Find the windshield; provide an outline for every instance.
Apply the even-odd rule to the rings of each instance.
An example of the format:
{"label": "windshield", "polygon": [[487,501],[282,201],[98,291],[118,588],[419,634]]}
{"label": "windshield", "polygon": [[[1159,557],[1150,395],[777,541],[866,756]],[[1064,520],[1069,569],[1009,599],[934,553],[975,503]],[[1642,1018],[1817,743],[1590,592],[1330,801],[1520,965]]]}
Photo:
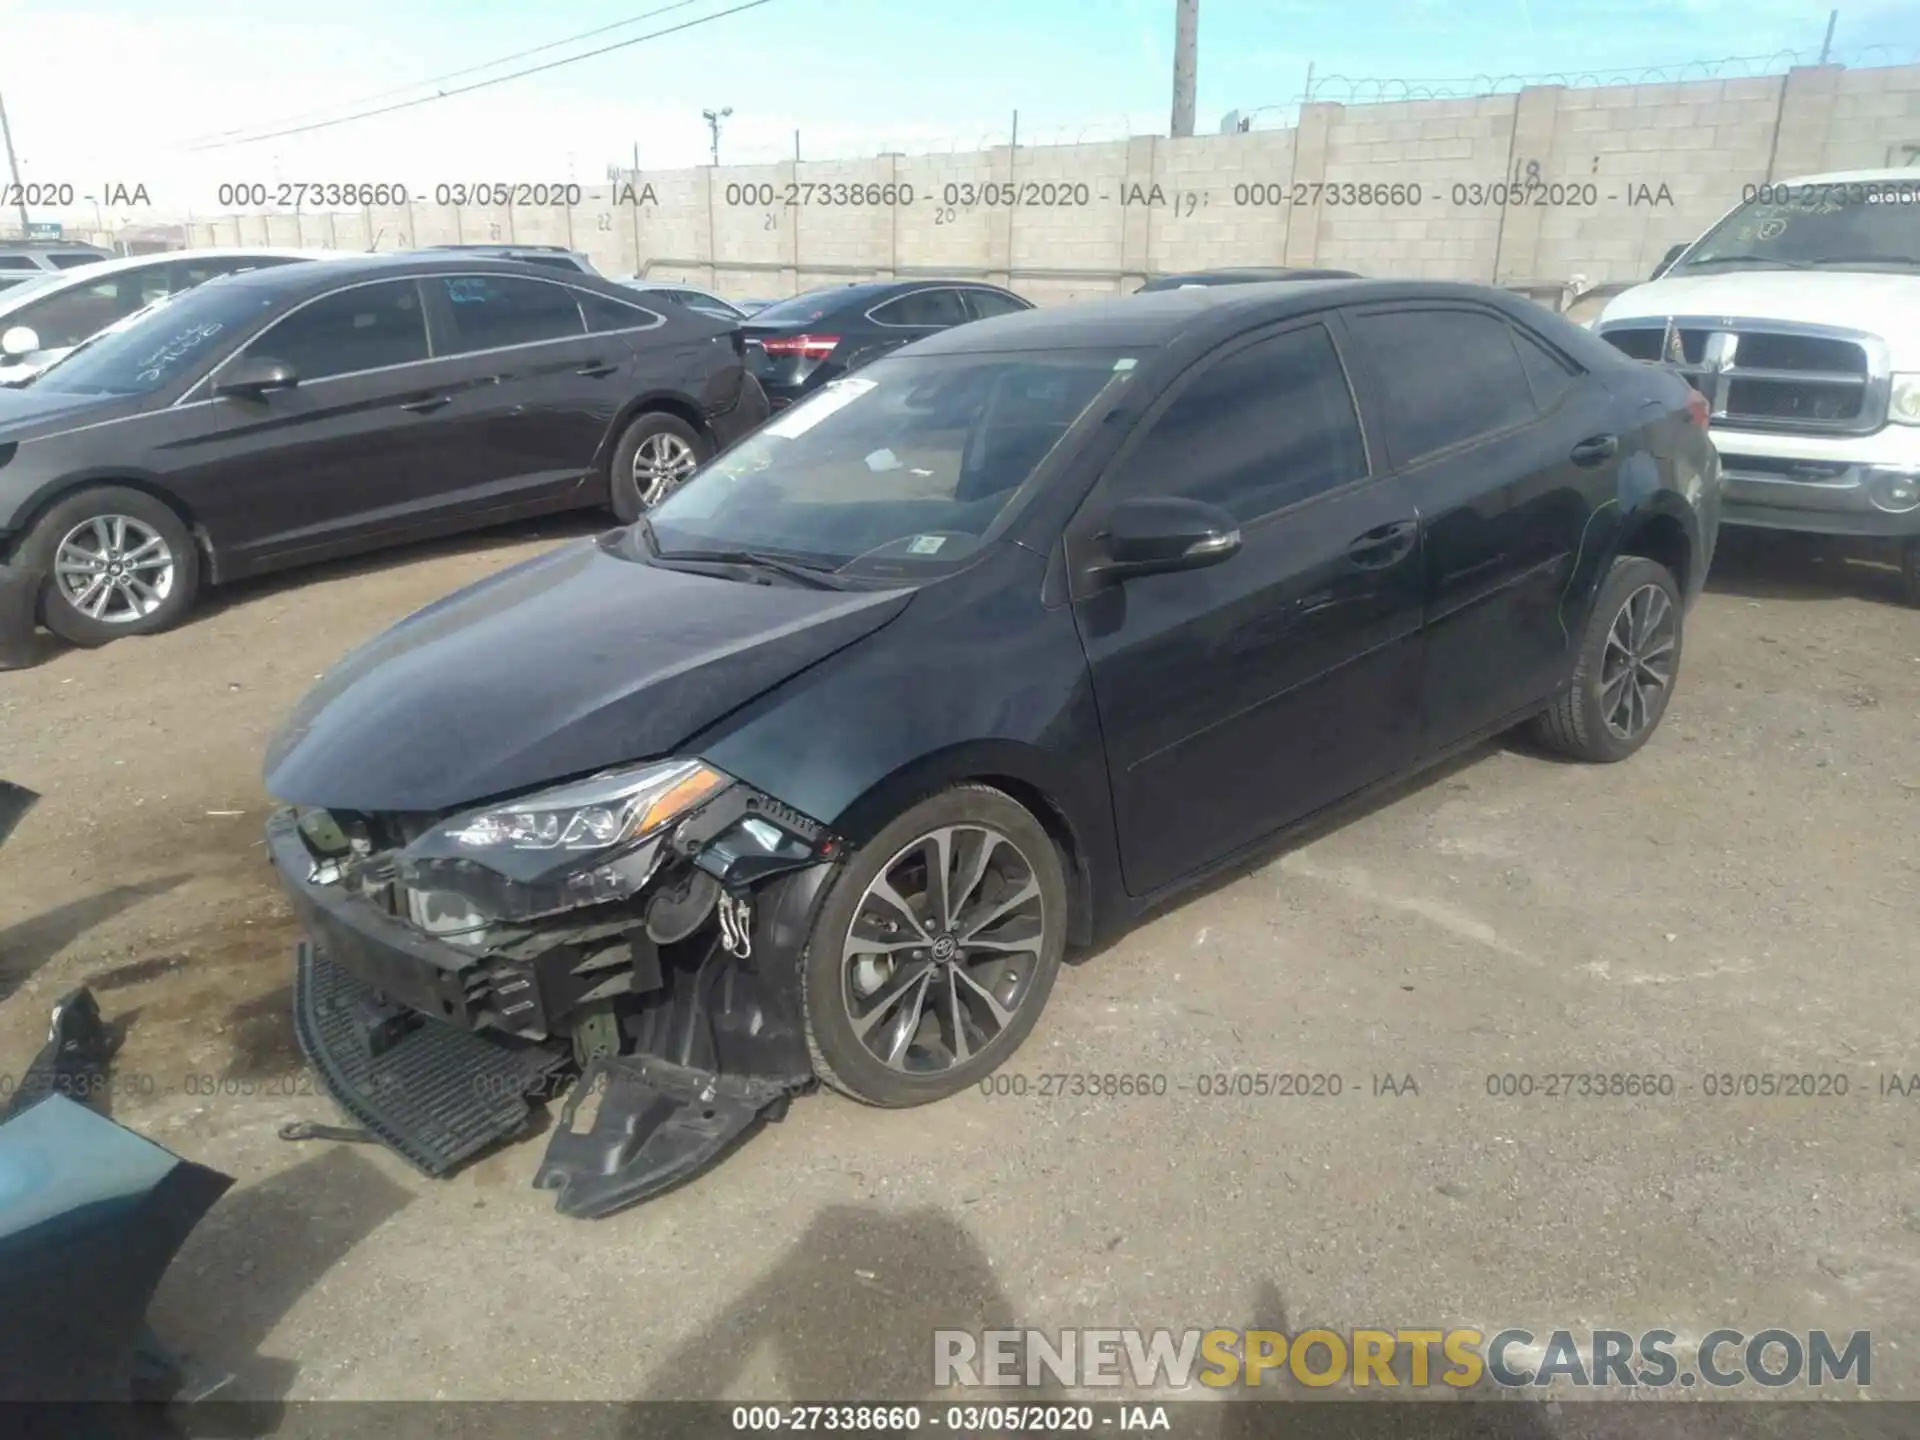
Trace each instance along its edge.
{"label": "windshield", "polygon": [[1124,384],[1136,362],[1114,351],[1083,351],[892,358],[831,383],[704,467],[647,516],[659,551],[757,551],[859,576],[921,575],[955,567],[982,547],[1047,454],[1108,389]]}
{"label": "windshield", "polygon": [[1920,267],[1920,180],[1910,181],[1761,186],[1759,197],[1729,216],[1693,246],[1675,270],[1707,269],[1740,263],[1869,268],[1877,266]]}
{"label": "windshield", "polygon": [[60,393],[128,395],[149,394],[180,379],[226,347],[226,339],[241,332],[278,302],[275,290],[216,278],[130,319],[125,327],[100,335],[37,378],[35,389]]}

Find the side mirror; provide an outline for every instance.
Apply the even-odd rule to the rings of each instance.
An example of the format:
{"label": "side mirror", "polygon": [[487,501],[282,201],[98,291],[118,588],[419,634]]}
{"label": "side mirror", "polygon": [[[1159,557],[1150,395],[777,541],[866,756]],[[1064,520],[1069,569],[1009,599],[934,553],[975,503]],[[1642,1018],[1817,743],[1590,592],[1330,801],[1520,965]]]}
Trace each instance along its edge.
{"label": "side mirror", "polygon": [[1691,242],[1682,242],[1671,247],[1649,277],[1651,279],[1658,279],[1668,271],[1673,265],[1691,246]]}
{"label": "side mirror", "polygon": [[36,331],[26,326],[13,326],[0,335],[0,353],[11,359],[18,359],[40,350],[40,341]]}
{"label": "side mirror", "polygon": [[271,391],[290,388],[298,384],[298,375],[292,366],[286,362],[262,357],[240,357],[220,373],[213,384],[211,393],[216,397],[235,396],[256,399]]}
{"label": "side mirror", "polygon": [[1241,534],[1235,518],[1220,508],[1195,500],[1167,497],[1124,500],[1111,511],[1102,533],[1109,560],[1095,567],[1096,573],[1112,579],[1205,568],[1231,558],[1241,547]]}

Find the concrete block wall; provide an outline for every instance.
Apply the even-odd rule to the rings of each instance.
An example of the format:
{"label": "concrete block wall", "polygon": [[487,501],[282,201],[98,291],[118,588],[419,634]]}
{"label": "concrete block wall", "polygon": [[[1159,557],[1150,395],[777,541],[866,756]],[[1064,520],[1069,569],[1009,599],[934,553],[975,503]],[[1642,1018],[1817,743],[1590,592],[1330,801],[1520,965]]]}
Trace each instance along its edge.
{"label": "concrete block wall", "polygon": [[1043,304],[1133,289],[1147,274],[1228,265],[1310,265],[1521,286],[1638,279],[1675,243],[1693,237],[1740,200],[1743,186],[1840,169],[1920,164],[1920,67],[1800,67],[1778,76],[1602,88],[1531,87],[1516,94],[1365,105],[1307,104],[1296,128],[1175,140],[1151,136],[1104,143],[637,173],[619,186],[587,187],[579,205],[543,208],[412,206],[330,214],[245,214],[192,223],[191,242],[393,249],[435,243],[515,242],[563,245],[586,252],[605,274],[687,280],[730,295],[768,297],[857,278],[945,274],[1005,283]]}

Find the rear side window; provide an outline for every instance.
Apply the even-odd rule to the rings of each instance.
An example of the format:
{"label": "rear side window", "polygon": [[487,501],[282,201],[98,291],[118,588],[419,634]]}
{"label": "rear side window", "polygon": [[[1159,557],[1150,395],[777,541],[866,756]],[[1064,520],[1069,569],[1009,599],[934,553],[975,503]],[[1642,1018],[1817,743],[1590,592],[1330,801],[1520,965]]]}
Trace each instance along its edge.
{"label": "rear side window", "polygon": [[[426,328],[416,286],[410,279],[351,287],[315,300],[266,330],[246,347],[246,354],[291,364],[302,383],[424,360],[429,355]],[[210,296],[229,287],[219,286],[197,293]],[[166,314],[185,301],[174,301],[160,314]]]}
{"label": "rear side window", "polygon": [[[587,291],[574,291],[574,297],[585,317],[588,330],[595,333],[647,328],[663,323],[663,317],[650,310]],[[637,292],[652,299],[657,292]]]}
{"label": "rear side window", "polygon": [[1558,356],[1523,330],[1514,330],[1513,336],[1538,409],[1543,415],[1553,410],[1574,384],[1577,372]]}
{"label": "rear side window", "polygon": [[1366,476],[1368,467],[1362,437],[1344,368],[1327,329],[1317,324],[1258,341],[1216,363],[1185,386],[1124,461],[1112,488],[1113,499],[1177,495],[1218,505],[1244,523]]}
{"label": "rear side window", "polygon": [[40,267],[29,257],[21,255],[0,255],[0,270],[38,271]]}
{"label": "rear side window", "polygon": [[1395,464],[1408,465],[1453,446],[1529,422],[1537,415],[1533,395],[1508,324],[1485,312],[1457,310],[1378,311],[1351,317],[1351,324],[1379,387],[1380,418]]}
{"label": "rear side window", "polygon": [[957,291],[950,289],[929,289],[902,296],[879,307],[872,312],[872,318],[879,323],[900,326],[951,326],[963,323],[970,318]]}
{"label": "rear side window", "polygon": [[975,317],[983,319],[1001,315],[1023,312],[1030,307],[1018,298],[986,290],[970,290],[965,292],[967,302]]}
{"label": "rear side window", "polygon": [[87,252],[53,253],[49,258],[54,267],[60,269],[68,269],[100,262],[107,257],[99,254]]}
{"label": "rear side window", "polygon": [[453,332],[447,354],[460,354],[584,335],[585,328],[573,289],[557,284],[508,276],[482,275],[446,277],[429,282],[440,288],[449,303]]}

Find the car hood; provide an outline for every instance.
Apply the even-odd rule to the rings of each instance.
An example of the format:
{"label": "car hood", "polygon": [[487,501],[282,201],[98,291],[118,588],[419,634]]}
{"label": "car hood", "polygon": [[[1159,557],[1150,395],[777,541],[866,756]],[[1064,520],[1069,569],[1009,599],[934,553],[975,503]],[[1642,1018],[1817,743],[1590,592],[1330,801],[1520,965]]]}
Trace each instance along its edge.
{"label": "car hood", "polygon": [[449,596],[354,651],[312,689],[268,747],[266,788],[282,800],[340,810],[435,812],[458,808],[538,785],[669,753],[689,736],[788,678],[885,625],[910,602],[912,590],[831,591],[752,583],[657,568],[622,551],[619,533],[558,548]]}
{"label": "car hood", "polygon": [[1600,316],[1599,329],[1626,320],[1663,320],[1669,316],[1719,319],[1772,320],[1849,328],[1884,337],[1894,347],[1908,346],[1908,353],[1895,359],[1903,368],[1912,360],[1920,341],[1907,338],[1920,335],[1920,275],[1835,270],[1795,271],[1753,269],[1725,271],[1694,276],[1676,275],[1632,288],[1611,301]]}
{"label": "car hood", "polygon": [[45,390],[36,385],[20,388],[0,385],[0,444],[42,439],[79,427],[118,418],[139,411],[143,397],[69,394]]}

